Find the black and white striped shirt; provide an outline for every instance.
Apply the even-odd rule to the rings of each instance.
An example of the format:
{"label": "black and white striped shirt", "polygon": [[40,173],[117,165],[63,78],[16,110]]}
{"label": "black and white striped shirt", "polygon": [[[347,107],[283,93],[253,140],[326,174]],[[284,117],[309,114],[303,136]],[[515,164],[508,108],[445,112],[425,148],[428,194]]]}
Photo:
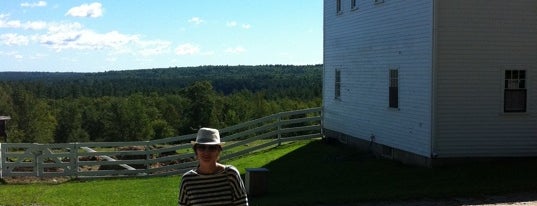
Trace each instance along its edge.
{"label": "black and white striped shirt", "polygon": [[233,205],[248,206],[248,201],[246,191],[238,170],[234,166],[226,165],[224,170],[214,174],[208,175],[199,174],[196,170],[191,170],[187,172],[182,176],[182,180],[180,186],[179,197],[178,202],[180,206],[186,205],[190,206],[207,205]]}

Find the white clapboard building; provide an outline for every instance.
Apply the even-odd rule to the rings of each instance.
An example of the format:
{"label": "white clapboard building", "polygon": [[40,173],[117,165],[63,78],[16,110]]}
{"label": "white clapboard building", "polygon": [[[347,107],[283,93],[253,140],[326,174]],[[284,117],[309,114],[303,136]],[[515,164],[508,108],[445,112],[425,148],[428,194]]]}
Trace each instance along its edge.
{"label": "white clapboard building", "polygon": [[326,136],[375,151],[383,156],[406,162],[429,166],[435,163],[464,158],[537,157],[537,1],[533,0],[330,0],[324,0],[323,130]]}

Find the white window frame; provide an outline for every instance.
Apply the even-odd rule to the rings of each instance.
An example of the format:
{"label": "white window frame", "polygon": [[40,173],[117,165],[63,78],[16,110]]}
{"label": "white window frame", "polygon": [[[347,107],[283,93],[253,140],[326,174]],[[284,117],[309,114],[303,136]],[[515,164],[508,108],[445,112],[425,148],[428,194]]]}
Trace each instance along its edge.
{"label": "white window frame", "polygon": [[[397,68],[392,68],[390,69],[389,70],[389,82],[388,101],[389,105],[388,103],[389,108],[399,109],[399,69]],[[393,97],[391,96],[395,96],[395,100],[392,100]],[[392,106],[392,101],[395,101],[393,105]]]}
{"label": "white window frame", "polygon": [[351,10],[357,10],[358,8],[357,4],[357,0],[351,0]]}
{"label": "white window frame", "polygon": [[336,68],[335,70],[334,77],[334,99],[339,100],[341,100],[341,70],[340,68]]}
{"label": "white window frame", "polygon": [[339,15],[343,13],[342,10],[342,4],[341,0],[336,0],[336,14]]}
{"label": "white window frame", "polygon": [[[528,110],[528,70],[521,68],[514,68],[512,69],[507,69],[503,70],[502,78],[503,80],[503,84],[502,88],[503,92],[503,100],[502,98],[503,107],[502,109],[503,113],[526,113]],[[524,102],[523,103],[523,108],[516,108],[510,107],[507,104],[508,93],[512,92],[519,92],[523,93]]]}

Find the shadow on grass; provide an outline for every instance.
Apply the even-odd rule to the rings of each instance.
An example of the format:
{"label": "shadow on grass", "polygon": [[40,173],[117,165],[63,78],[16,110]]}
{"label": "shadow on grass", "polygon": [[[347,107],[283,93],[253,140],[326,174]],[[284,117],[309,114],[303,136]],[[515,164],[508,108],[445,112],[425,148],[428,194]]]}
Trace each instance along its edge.
{"label": "shadow on grass", "polygon": [[[327,144],[320,140],[310,143],[264,166],[269,169],[269,182],[267,194],[259,197],[250,197],[252,205],[319,205],[356,203],[374,201],[400,201],[420,199],[428,199],[439,200],[457,197],[468,197],[519,192],[537,192],[537,159],[521,161],[503,162],[499,164],[494,162],[470,164],[439,168],[427,168],[404,165],[393,161],[377,159],[370,155],[340,144]],[[523,201],[537,200],[536,196]]]}

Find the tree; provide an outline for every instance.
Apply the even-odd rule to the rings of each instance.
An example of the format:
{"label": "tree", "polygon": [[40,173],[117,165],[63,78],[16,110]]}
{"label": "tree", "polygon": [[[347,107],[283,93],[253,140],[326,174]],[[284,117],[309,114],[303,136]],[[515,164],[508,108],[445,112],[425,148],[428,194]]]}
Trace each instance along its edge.
{"label": "tree", "polygon": [[15,142],[41,142],[100,141],[121,141],[144,140],[172,135],[193,133],[200,127],[206,126],[220,128],[229,126],[278,112],[320,106],[322,82],[321,83],[322,65],[293,66],[289,65],[263,65],[259,66],[210,66],[87,73],[7,72],[0,72],[0,115],[9,115],[12,119],[8,125],[9,139]]}
{"label": "tree", "polygon": [[215,127],[217,124],[214,112],[214,108],[216,93],[213,91],[211,83],[207,81],[201,81],[197,82],[185,89],[185,97],[190,100],[190,104],[187,111],[184,112],[188,120],[187,128],[185,130],[191,129],[192,131],[196,130],[201,127]]}
{"label": "tree", "polygon": [[160,139],[170,137],[175,135],[175,130],[165,121],[161,119],[157,119],[157,120],[152,121],[151,126],[153,130],[153,135],[152,139]]}
{"label": "tree", "polygon": [[74,101],[70,102],[60,101],[56,104],[60,106],[59,113],[55,116],[58,120],[58,124],[56,130],[55,138],[55,142],[86,142],[90,140],[89,135],[82,127],[82,108]]}
{"label": "tree", "polygon": [[13,137],[15,141],[25,142],[48,143],[54,142],[54,132],[56,125],[56,120],[49,105],[43,100],[37,99],[31,94],[23,90],[15,90],[13,97],[13,102],[16,113],[11,123],[15,123],[17,128],[16,135]]}

